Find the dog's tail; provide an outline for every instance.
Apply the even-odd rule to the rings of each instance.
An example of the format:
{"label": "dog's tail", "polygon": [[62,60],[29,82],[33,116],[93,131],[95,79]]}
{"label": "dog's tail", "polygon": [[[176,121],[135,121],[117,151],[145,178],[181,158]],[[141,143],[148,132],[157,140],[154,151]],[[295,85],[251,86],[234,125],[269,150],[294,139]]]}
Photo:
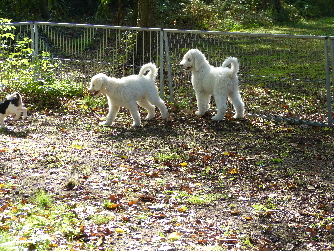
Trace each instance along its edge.
{"label": "dog's tail", "polygon": [[239,70],[239,64],[237,58],[233,57],[229,57],[223,62],[222,67],[227,67],[230,63],[231,65],[231,73],[232,75],[236,75]]}
{"label": "dog's tail", "polygon": [[152,79],[155,80],[156,77],[158,73],[158,69],[154,63],[148,63],[144,65],[143,65],[140,70],[139,75],[140,77],[144,76],[144,75],[149,69],[149,73],[145,76],[147,76]]}

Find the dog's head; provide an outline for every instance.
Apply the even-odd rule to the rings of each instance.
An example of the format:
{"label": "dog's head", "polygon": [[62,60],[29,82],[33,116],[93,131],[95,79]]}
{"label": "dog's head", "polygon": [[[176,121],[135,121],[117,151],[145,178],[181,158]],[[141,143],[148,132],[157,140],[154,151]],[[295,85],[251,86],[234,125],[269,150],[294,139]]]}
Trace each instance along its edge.
{"label": "dog's head", "polygon": [[200,67],[206,62],[206,59],[203,53],[197,49],[191,49],[184,55],[183,59],[180,63],[186,71],[199,71]]}
{"label": "dog's head", "polygon": [[91,95],[97,95],[103,91],[103,87],[108,80],[108,78],[105,74],[101,73],[92,77],[88,90]]}

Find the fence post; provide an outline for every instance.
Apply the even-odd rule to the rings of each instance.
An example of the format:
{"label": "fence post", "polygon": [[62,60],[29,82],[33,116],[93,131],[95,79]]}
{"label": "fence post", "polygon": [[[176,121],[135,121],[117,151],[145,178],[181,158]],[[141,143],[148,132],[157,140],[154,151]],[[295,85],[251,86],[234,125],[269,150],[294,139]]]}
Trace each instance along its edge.
{"label": "fence post", "polygon": [[332,57],[332,67],[333,65],[333,58],[334,54],[333,49],[333,40],[328,37],[326,37],[325,40],[325,48],[326,66],[326,81],[327,97],[328,115],[328,126],[331,127],[332,125],[332,103],[331,92],[330,69],[329,49],[330,45],[331,47]]}
{"label": "fence post", "polygon": [[163,100],[164,98],[164,59],[163,61],[164,55],[164,44],[163,31],[161,28],[160,33],[159,41],[160,45],[160,96]]}
{"label": "fence post", "polygon": [[31,46],[33,51],[32,54],[32,60],[34,61],[38,55],[38,33],[37,24],[35,22],[31,22],[30,26],[31,30],[31,40],[32,38]]}
{"label": "fence post", "polygon": [[172,82],[171,70],[171,66],[169,50],[169,43],[166,30],[165,32],[164,30],[164,37],[165,47],[166,59],[166,63],[168,78],[168,82],[170,94],[170,101],[173,102],[174,102],[174,96]]}

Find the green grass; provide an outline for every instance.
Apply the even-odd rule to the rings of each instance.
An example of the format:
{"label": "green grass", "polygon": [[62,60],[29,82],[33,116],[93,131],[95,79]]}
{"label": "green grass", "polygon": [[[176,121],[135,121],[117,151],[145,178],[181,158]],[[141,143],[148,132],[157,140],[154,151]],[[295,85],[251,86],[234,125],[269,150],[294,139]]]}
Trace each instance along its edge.
{"label": "green grass", "polygon": [[274,25],[270,27],[263,27],[244,29],[246,28],[239,29],[234,31],[254,33],[263,33],[280,34],[303,35],[327,36],[333,36],[334,31],[333,27],[334,23],[334,17],[322,17],[324,18],[319,18],[307,20],[302,20],[298,22],[293,22],[285,23],[278,25]]}

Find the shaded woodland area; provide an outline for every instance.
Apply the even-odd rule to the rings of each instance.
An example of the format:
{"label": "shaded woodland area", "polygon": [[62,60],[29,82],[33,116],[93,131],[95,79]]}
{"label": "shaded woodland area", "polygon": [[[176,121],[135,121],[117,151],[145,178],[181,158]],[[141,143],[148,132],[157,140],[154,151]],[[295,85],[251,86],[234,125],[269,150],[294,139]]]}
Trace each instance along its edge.
{"label": "shaded woodland area", "polygon": [[175,0],[84,0],[80,1],[72,0],[64,1],[66,0],[2,0],[0,3],[0,17],[10,19],[15,22],[22,21],[40,21],[63,22],[103,24],[127,26],[154,27],[190,29],[227,29],[232,28],[227,24],[234,22],[242,26],[267,25],[271,25],[278,22],[297,21],[306,18],[310,18],[332,16],[334,12],[334,2],[330,0],[244,0],[241,1],[231,0],[220,1],[218,0],[183,0],[179,1]]}

